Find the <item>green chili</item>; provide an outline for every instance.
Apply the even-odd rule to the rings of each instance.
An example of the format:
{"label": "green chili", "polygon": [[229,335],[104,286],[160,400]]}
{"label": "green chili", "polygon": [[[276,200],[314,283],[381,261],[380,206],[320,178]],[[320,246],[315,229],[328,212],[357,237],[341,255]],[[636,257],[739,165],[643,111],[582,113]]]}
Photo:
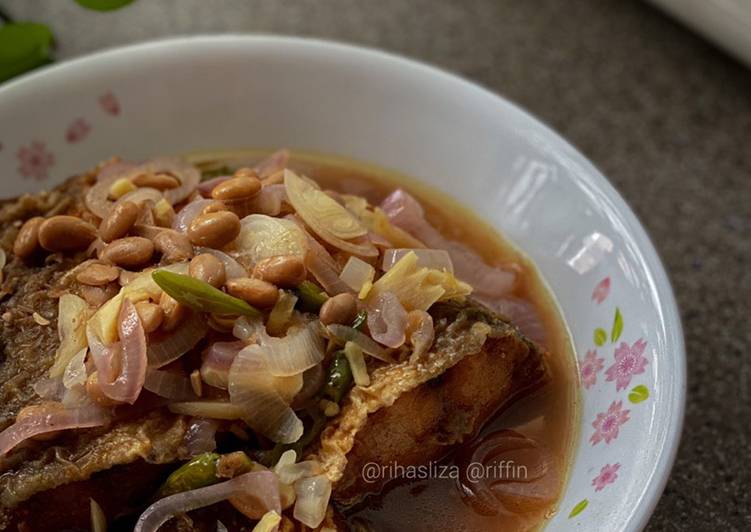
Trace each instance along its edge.
{"label": "green chili", "polygon": [[212,313],[227,315],[242,315],[256,317],[261,315],[259,311],[241,299],[231,296],[203,281],[189,276],[164,270],[157,270],[152,273],[153,280],[169,295],[179,302],[195,310]]}
{"label": "green chili", "polygon": [[335,353],[327,371],[326,380],[323,389],[323,395],[338,404],[352,386],[353,382],[353,377],[349,363],[343,351],[340,350]]}
{"label": "green chili", "polygon": [[212,452],[209,452],[198,455],[180,467],[171,474],[157,492],[157,498],[161,498],[174,494],[207,486],[214,484],[220,480],[217,476],[216,464],[221,455]]}
{"label": "green chili", "polygon": [[364,309],[358,312],[352,324],[352,328],[362,332],[367,319],[367,311]]}
{"label": "green chili", "polygon": [[232,169],[225,165],[214,169],[206,170],[201,171],[201,180],[204,181],[215,177],[224,176],[232,176],[234,172]]}
{"label": "green chili", "polygon": [[308,312],[317,312],[323,304],[328,298],[328,296],[324,290],[315,283],[306,280],[297,286],[297,293],[299,297],[301,309]]}

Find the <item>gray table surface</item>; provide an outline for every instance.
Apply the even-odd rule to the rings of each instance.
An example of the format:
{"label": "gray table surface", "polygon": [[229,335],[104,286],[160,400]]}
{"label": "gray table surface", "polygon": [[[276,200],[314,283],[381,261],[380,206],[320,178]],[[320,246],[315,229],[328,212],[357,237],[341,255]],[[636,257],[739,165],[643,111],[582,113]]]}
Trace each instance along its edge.
{"label": "gray table surface", "polygon": [[59,40],[58,58],[63,59],[115,45],[170,35],[216,32],[264,32],[329,38],[378,47],[435,64],[479,82],[523,106],[569,139],[611,179],[649,230],[670,274],[682,313],[687,343],[689,376],[685,430],[674,470],[648,530],[751,530],[751,302],[751,71],[647,4],[628,0],[473,0],[462,2],[427,0],[139,0],[123,10],[107,14],[84,11],[71,0],[0,0],[14,17],[49,23]]}

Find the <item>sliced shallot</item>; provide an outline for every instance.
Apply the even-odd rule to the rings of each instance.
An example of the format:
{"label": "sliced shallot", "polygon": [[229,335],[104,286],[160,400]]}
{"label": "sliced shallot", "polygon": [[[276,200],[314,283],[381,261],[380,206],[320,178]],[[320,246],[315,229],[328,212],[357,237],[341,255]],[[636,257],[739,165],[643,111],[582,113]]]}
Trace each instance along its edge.
{"label": "sliced shallot", "polygon": [[218,422],[212,419],[194,418],[191,422],[184,436],[184,443],[191,457],[202,453],[214,451],[216,448],[216,433],[219,426]]}
{"label": "sliced shallot", "polygon": [[164,498],[149,506],[140,517],[135,525],[134,532],[156,532],[165,523],[176,515],[217,503],[236,495],[254,495],[268,511],[274,510],[281,515],[281,504],[279,495],[278,480],[275,474],[269,471],[258,471],[244,474],[230,480],[210,486],[175,494]]}
{"label": "sliced shallot", "polygon": [[242,349],[246,347],[245,343],[241,341],[234,341],[232,342],[215,342],[209,346],[204,355],[202,364],[200,370],[201,377],[203,381],[212,386],[222,389],[226,389],[228,385],[228,376],[231,365],[237,355]]}
{"label": "sliced shallot", "polygon": [[208,329],[208,323],[197,313],[192,313],[191,316],[184,320],[177,328],[174,332],[158,339],[152,339],[149,343],[147,351],[149,366],[153,368],[159,368],[179,358],[196,346],[200,340],[204,338]]}
{"label": "sliced shallot", "polygon": [[288,199],[302,220],[320,237],[330,245],[354,255],[369,257],[378,256],[378,250],[367,240],[357,243],[353,239],[367,235],[367,230],[354,215],[328,195],[316,187],[312,182],[301,177],[289,170],[285,170],[284,181]]}
{"label": "sliced shallot", "polygon": [[99,386],[106,396],[118,402],[133,404],[138,397],[145,381],[147,364],[146,341],[144,330],[140,319],[133,303],[127,297],[122,303],[118,319],[118,326],[120,339],[119,348],[120,373],[114,380],[108,381],[100,374]]}
{"label": "sliced shallot", "polygon": [[371,337],[376,341],[388,347],[397,348],[401,346],[405,341],[406,337],[405,332],[407,324],[407,312],[393,293],[389,292],[385,292],[378,295],[368,306],[367,322]]}
{"label": "sliced shallot", "polygon": [[111,185],[119,178],[128,176],[130,171],[136,166],[130,163],[116,162],[107,165],[100,170],[97,177],[97,181],[89,190],[84,199],[86,207],[97,216],[104,219],[109,213],[114,202],[108,199]]}
{"label": "sliced shallot", "polygon": [[197,399],[188,376],[177,372],[165,370],[159,370],[148,368],[143,387],[158,396],[179,401],[188,401]]}
{"label": "sliced shallot", "polygon": [[287,149],[283,149],[272,153],[272,154],[258,163],[254,168],[259,177],[263,179],[285,169],[288,163],[290,155],[289,151]]}
{"label": "sliced shallot", "polygon": [[88,405],[77,408],[66,409],[59,403],[46,403],[37,407],[34,412],[24,417],[0,433],[0,456],[3,456],[20,443],[32,437],[60,430],[94,427],[104,425],[109,421],[109,416],[106,410],[94,405]]}
{"label": "sliced shallot", "polygon": [[372,283],[375,276],[375,270],[373,266],[354,256],[350,256],[339,277],[350,288],[356,293],[360,293],[364,286],[368,283]]}
{"label": "sliced shallot", "polygon": [[332,489],[331,481],[324,475],[318,475],[313,477],[303,478],[294,483],[296,498],[293,514],[294,518],[304,524],[314,529],[318,527],[325,517]]}
{"label": "sliced shallot", "polygon": [[271,375],[281,377],[297,375],[317,365],[323,360],[324,350],[323,340],[319,334],[316,324],[312,323],[306,326],[292,330],[285,336],[280,338],[270,337],[261,340],[260,344],[252,345],[245,348],[243,352],[252,352],[252,356],[259,356],[264,360],[266,369]]}
{"label": "sliced shallot", "polygon": [[299,385],[296,390],[288,388],[290,377],[276,377],[270,374],[265,366],[265,357],[254,350],[243,350],[236,357],[230,370],[228,388],[232,403],[242,408],[244,412],[243,419],[248,425],[261,434],[278,443],[294,443],[303,435],[303,424],[289,405],[293,397],[302,388],[302,377],[298,375]]}

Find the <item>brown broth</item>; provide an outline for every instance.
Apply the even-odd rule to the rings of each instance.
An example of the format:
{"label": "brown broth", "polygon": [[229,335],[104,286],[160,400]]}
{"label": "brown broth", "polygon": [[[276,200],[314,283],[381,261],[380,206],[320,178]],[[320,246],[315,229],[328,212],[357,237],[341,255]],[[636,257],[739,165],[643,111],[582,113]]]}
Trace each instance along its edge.
{"label": "brown broth", "polygon": [[[499,429],[515,429],[540,443],[551,456],[556,471],[558,500],[565,484],[575,442],[579,411],[575,357],[567,329],[552,295],[530,260],[472,212],[438,191],[419,184],[408,177],[358,162],[295,151],[290,166],[314,179],[324,188],[363,195],[376,204],[397,187],[407,190],[419,200],[425,209],[428,220],[447,237],[462,242],[472,248],[489,264],[515,263],[520,266],[521,280],[514,295],[533,303],[543,320],[547,339],[548,361],[551,377],[549,382],[515,401],[491,418],[480,435]],[[536,510],[518,514],[506,513],[490,517],[480,515],[463,502],[454,478],[433,478],[426,480],[391,483],[380,495],[368,497],[362,504],[346,513],[347,521],[357,530],[385,531],[427,531],[444,530],[465,531],[499,530],[510,531],[539,529],[557,510],[557,502]],[[233,166],[240,166],[259,159],[259,152],[240,152],[193,156],[195,161],[222,160]],[[441,462],[452,466],[454,456],[450,455]]]}

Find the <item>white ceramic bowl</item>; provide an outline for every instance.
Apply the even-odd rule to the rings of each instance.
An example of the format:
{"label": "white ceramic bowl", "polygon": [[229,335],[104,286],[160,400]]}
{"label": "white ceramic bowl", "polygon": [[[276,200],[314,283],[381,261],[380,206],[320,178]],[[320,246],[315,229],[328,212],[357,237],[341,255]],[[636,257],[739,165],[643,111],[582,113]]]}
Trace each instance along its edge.
{"label": "white ceramic bowl", "polygon": [[548,128],[507,101],[471,83],[431,67],[380,52],[320,41],[263,36],[223,36],[173,39],[112,50],[47,68],[0,87],[0,196],[11,196],[49,186],[116,153],[130,159],[202,149],[286,146],[361,159],[414,176],[475,207],[483,217],[507,235],[534,260],[557,297],[572,334],[582,371],[582,421],[572,471],[561,505],[547,530],[637,530],[644,526],[664,487],[679,442],[685,394],[685,357],[680,321],[670,286],[654,248],[633,213],[607,181],[584,157]]}

